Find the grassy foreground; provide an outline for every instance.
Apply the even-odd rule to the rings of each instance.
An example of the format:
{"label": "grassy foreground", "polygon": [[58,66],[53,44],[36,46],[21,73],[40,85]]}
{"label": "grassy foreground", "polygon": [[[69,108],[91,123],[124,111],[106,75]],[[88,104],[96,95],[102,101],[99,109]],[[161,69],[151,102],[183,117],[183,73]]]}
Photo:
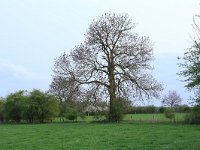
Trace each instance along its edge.
{"label": "grassy foreground", "polygon": [[0,149],[3,150],[67,150],[71,149],[76,150],[98,150],[107,149],[111,150],[122,149],[129,150],[127,149],[158,150],[180,150],[192,150],[192,149],[196,150],[200,148],[200,126],[194,125],[173,124],[169,123],[118,123],[114,124],[92,123],[53,123],[49,124],[0,124]]}

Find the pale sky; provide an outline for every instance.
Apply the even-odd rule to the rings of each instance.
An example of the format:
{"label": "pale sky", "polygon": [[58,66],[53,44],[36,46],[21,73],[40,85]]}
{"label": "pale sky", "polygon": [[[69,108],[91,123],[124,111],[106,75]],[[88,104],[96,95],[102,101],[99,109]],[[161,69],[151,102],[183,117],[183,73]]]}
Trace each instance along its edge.
{"label": "pale sky", "polygon": [[[134,31],[140,35],[149,37],[154,46],[155,60],[152,64],[154,65],[155,69],[154,73],[157,80],[163,83],[165,88],[164,94],[169,90],[175,90],[179,93],[186,104],[188,98],[191,94],[184,89],[184,84],[178,80],[180,79],[176,74],[179,69],[177,65],[178,61],[176,57],[183,56],[184,50],[192,45],[192,41],[190,36],[194,37],[194,32],[192,26],[194,14],[200,14],[200,2],[197,0],[72,0],[0,0],[0,96],[5,96],[12,92],[23,89],[26,90],[31,90],[35,88],[43,90],[48,90],[51,78],[54,59],[64,52],[68,53],[75,46],[84,41],[84,34],[92,20],[107,12],[122,13],[127,13],[137,25]],[[148,104],[155,104],[159,105],[159,101],[153,101]]]}

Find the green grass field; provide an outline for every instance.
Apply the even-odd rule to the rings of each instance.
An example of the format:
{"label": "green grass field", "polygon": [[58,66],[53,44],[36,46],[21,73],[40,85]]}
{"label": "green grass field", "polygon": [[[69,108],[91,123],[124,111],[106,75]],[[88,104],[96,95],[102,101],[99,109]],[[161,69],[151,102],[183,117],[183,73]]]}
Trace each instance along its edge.
{"label": "green grass field", "polygon": [[113,124],[91,123],[53,123],[49,124],[36,124],[32,125],[26,124],[15,125],[11,124],[4,125],[0,125],[0,131],[1,135],[0,142],[0,149],[5,150],[60,150],[58,149],[65,150],[71,149],[76,150],[80,149],[91,150],[96,150],[108,149],[112,150],[119,149],[149,149],[166,150],[170,149],[191,150],[193,149],[198,150],[200,147],[200,126],[191,125],[173,124],[149,123],[119,123]]}
{"label": "green grass field", "polygon": [[[111,150],[122,149],[126,150],[130,149],[153,150],[194,150],[198,150],[200,147],[200,126],[196,125],[188,125],[180,123],[175,123],[165,122],[161,123],[157,122],[146,122],[124,121],[120,123],[91,123],[85,122],[63,123],[34,124],[0,124],[0,150],[71,150],[69,149],[76,150],[98,150],[107,149]],[[147,120],[152,117],[150,114],[144,115],[140,115],[136,115],[140,119],[146,117]],[[131,115],[127,115],[125,120],[129,120],[130,116]]]}

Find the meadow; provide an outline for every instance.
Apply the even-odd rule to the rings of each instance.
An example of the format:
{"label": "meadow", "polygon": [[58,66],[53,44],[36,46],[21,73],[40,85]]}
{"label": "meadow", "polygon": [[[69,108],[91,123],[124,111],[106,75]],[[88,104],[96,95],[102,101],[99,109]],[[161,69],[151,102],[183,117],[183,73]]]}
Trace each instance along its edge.
{"label": "meadow", "polygon": [[[126,116],[125,121],[118,123],[92,123],[88,121],[84,122],[69,122],[61,123],[57,122],[42,124],[0,124],[0,149],[5,150],[70,150],[68,149],[76,150],[80,149],[91,150],[98,150],[107,149],[111,150],[122,149],[136,149],[149,150],[153,149],[162,150],[174,149],[186,150],[191,149],[197,150],[200,146],[200,126],[196,125],[187,125],[179,122],[175,123],[171,123],[170,121],[166,122],[167,120],[163,122],[148,122],[148,119],[152,119],[152,114],[148,114],[142,115],[137,114],[136,116],[140,119],[138,121],[134,120],[130,120],[126,119],[127,118],[131,118],[130,114]],[[147,117],[146,121],[140,121],[142,117],[145,120],[144,117]],[[162,115],[158,114],[155,118],[160,116],[162,119]]]}

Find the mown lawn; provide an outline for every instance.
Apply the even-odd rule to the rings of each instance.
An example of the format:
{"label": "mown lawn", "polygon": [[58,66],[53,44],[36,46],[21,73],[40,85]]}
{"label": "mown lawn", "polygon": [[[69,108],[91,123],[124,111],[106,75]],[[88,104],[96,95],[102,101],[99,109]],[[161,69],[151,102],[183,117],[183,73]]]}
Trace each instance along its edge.
{"label": "mown lawn", "polygon": [[200,148],[200,126],[194,125],[187,125],[178,123],[174,124],[170,123],[128,123],[128,122],[108,124],[100,123],[82,123],[60,123],[38,124],[0,124],[0,149],[3,150],[71,150],[100,150],[107,149],[111,150],[122,149],[129,150],[127,149],[156,150],[197,150]]}

